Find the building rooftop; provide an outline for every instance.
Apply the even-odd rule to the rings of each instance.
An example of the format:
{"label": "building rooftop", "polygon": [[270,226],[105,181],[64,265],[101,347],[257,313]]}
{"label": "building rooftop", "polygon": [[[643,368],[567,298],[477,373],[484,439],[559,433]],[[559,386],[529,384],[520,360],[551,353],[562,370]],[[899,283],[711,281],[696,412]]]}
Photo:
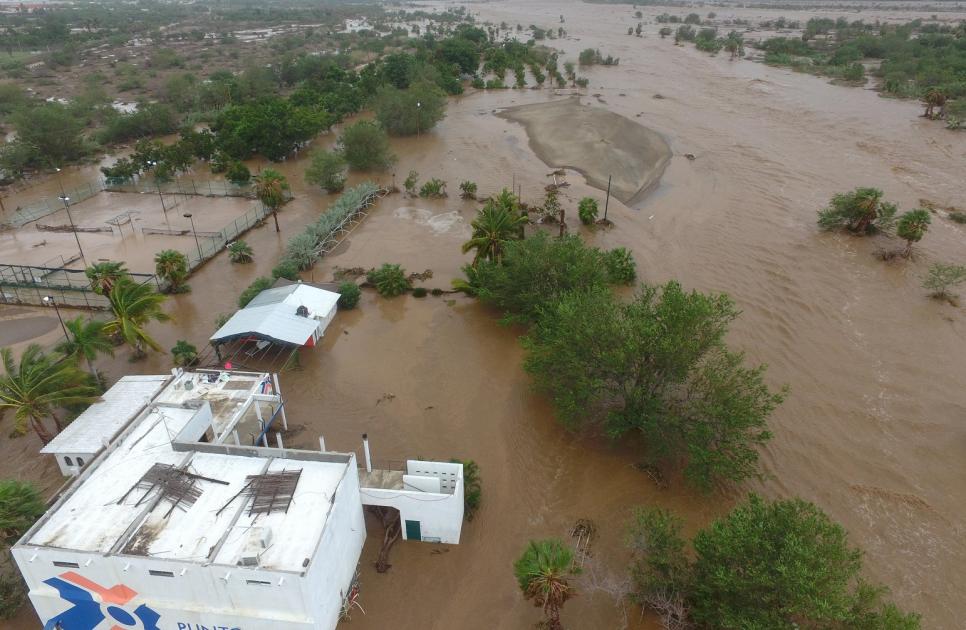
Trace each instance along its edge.
{"label": "building rooftop", "polygon": [[236,312],[210,339],[217,342],[222,342],[245,337],[256,337],[271,341],[299,345],[304,345],[320,325],[320,320],[324,320],[331,314],[339,299],[339,294],[307,284],[298,283],[271,288],[261,292],[244,308]]}
{"label": "building rooftop", "polygon": [[146,402],[154,397],[162,388],[171,375],[124,376],[97,401],[81,414],[39,452],[48,454],[71,453],[95,453],[116,436],[140,410]]}
{"label": "building rooftop", "polygon": [[[132,399],[131,423],[109,447],[95,459],[20,544],[119,556],[145,556],[201,564],[254,567],[300,573],[305,571],[321,539],[336,490],[351,467],[351,455],[221,444],[250,405],[273,397],[269,374],[226,372],[185,372],[174,377],[150,403]],[[282,486],[273,472],[290,471]],[[269,495],[259,490],[258,483],[264,481]]]}

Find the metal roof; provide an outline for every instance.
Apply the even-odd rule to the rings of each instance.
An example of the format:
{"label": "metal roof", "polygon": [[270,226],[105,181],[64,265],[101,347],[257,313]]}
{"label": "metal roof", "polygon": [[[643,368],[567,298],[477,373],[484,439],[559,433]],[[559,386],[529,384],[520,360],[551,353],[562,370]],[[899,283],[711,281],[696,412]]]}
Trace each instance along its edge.
{"label": "metal roof", "polygon": [[42,448],[40,452],[52,454],[95,453],[122,430],[146,402],[154,397],[162,388],[171,375],[130,375],[123,377],[103,395],[99,401],[94,403],[74,420],[49,443]]}
{"label": "metal roof", "polygon": [[[303,346],[320,326],[319,335],[323,333],[329,317],[335,308],[340,296],[336,293],[305,284],[294,284],[268,289],[261,292],[244,308],[236,312],[210,339],[214,341],[224,341],[247,336],[255,336],[273,341]],[[307,317],[298,315],[297,311],[303,305],[307,310]]]}

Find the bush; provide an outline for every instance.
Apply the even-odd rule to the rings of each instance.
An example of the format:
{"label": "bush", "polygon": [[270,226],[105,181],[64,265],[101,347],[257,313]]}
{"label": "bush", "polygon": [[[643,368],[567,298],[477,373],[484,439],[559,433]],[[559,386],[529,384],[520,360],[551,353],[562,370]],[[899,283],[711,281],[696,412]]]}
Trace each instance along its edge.
{"label": "bush", "polygon": [[835,195],[832,199],[829,206],[818,213],[818,225],[822,230],[844,229],[858,235],[871,234],[880,231],[888,231],[893,226],[898,209],[896,205],[882,200],[883,192],[873,188],[858,188],[853,191]]}
{"label": "bush", "polygon": [[385,263],[378,269],[369,271],[367,275],[367,281],[374,286],[379,294],[384,297],[394,297],[409,291],[411,286],[404,269],[398,264],[393,264]]}
{"label": "bush", "polygon": [[253,249],[243,240],[237,240],[228,244],[227,249],[229,253],[229,258],[232,263],[250,263],[253,259]]}
{"label": "bush", "polygon": [[966,224],[966,212],[958,211],[953,211],[948,213],[948,218],[954,222],[962,224]]}
{"label": "bush", "polygon": [[578,205],[578,215],[581,222],[585,225],[593,224],[597,220],[598,212],[598,204],[596,200],[590,197],[586,197],[581,199]]}
{"label": "bush", "polygon": [[633,284],[636,278],[636,263],[630,252],[625,247],[618,247],[605,253],[605,263],[609,279],[612,284],[619,284],[628,285]]}
{"label": "bush", "polygon": [[446,197],[446,182],[437,178],[433,178],[422,185],[419,193],[420,197],[426,198],[430,197],[435,198],[439,198]]}
{"label": "bush", "polygon": [[414,196],[417,192],[419,173],[411,169],[407,177],[404,181],[404,187],[407,193]]}
{"label": "bush", "polygon": [[297,263],[292,259],[283,257],[273,269],[272,271],[272,275],[274,279],[283,278],[292,281],[297,281],[299,278],[299,268]]}
{"label": "bush", "polygon": [[304,233],[290,238],[287,244],[285,257],[295,263],[300,271],[304,271],[310,269],[314,264],[318,257],[315,249],[317,244],[317,240],[312,234]]}
{"label": "bush", "polygon": [[241,185],[248,184],[251,178],[251,174],[250,171],[245,164],[240,161],[235,160],[230,163],[225,173],[225,178],[230,182],[237,185]]}
{"label": "bush", "polygon": [[395,155],[391,152],[388,137],[385,131],[376,123],[368,121],[361,121],[346,127],[339,139],[343,156],[350,169],[363,171],[374,170],[384,170],[396,161]]}
{"label": "bush", "polygon": [[45,504],[38,490],[31,484],[24,482],[12,480],[1,480],[0,485],[0,532],[6,544],[13,544],[23,535],[46,510]]}
{"label": "bush", "polygon": [[250,302],[260,293],[273,285],[273,279],[266,277],[259,277],[248,286],[240,295],[238,299],[238,304],[240,308],[244,308]]}
{"label": "bush", "polygon": [[342,155],[336,152],[322,151],[315,151],[311,157],[311,162],[305,173],[305,178],[308,183],[318,185],[329,193],[335,193],[343,190],[346,180],[345,170],[346,162]]}
{"label": "bush", "polygon": [[423,82],[412,85],[409,89],[402,90],[389,86],[383,87],[377,94],[374,101],[374,107],[377,119],[385,130],[392,135],[413,135],[428,131],[434,127],[445,115],[446,98],[444,93],[432,83]]}
{"label": "bush", "polygon": [[481,503],[482,497],[482,481],[479,470],[478,464],[473,460],[468,460],[450,459],[451,463],[458,463],[463,465],[464,497],[464,518],[468,521],[472,520]]}
{"label": "bush", "polygon": [[931,297],[939,299],[945,299],[951,296],[956,297],[948,290],[951,288],[966,281],[966,266],[958,265],[950,265],[939,263],[935,263],[929,267],[927,275],[923,281],[923,287],[931,291]]}
{"label": "bush", "polygon": [[184,340],[178,340],[175,346],[171,348],[172,359],[175,366],[188,367],[195,365],[198,360],[198,351],[195,346]]}
{"label": "bush", "polygon": [[427,296],[428,292],[425,287],[416,287],[412,289],[412,294],[414,298],[423,298]]}
{"label": "bush", "polygon": [[477,184],[472,181],[464,181],[460,183],[461,197],[464,199],[475,199],[477,192]]}
{"label": "bush", "polygon": [[355,282],[345,281],[340,284],[338,290],[340,296],[338,302],[339,308],[349,310],[356,308],[361,298],[361,290]]}

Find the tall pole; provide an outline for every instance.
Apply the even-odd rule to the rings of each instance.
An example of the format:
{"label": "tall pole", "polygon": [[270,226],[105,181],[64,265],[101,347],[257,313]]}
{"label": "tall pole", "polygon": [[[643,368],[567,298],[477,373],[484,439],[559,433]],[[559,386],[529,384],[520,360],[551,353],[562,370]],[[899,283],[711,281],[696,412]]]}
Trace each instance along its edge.
{"label": "tall pole", "polygon": [[604,220],[607,221],[607,215],[608,211],[609,201],[611,186],[611,180],[612,176],[609,174],[607,191],[605,203],[605,207]]}
{"label": "tall pole", "polygon": [[195,228],[193,221],[193,215],[190,213],[184,213],[182,217],[188,218],[191,224],[192,231],[198,252],[199,256],[199,265],[203,260],[202,250],[200,244]]}
{"label": "tall pole", "polygon": [[70,338],[56,302],[53,297],[48,295],[42,299],[43,302],[50,305],[54,308],[66,339],[70,343]]}
{"label": "tall pole", "polygon": [[420,120],[421,102],[417,102],[416,107],[417,105],[417,112],[416,116],[417,120],[416,119],[417,127],[417,137],[419,137],[420,133]]}
{"label": "tall pole", "polygon": [[[163,195],[161,190],[160,183],[157,178],[157,174],[155,171],[155,180],[157,191],[158,191],[164,215],[166,216],[166,207],[163,199]],[[155,161],[151,161],[147,163],[156,169],[159,164]]]}
{"label": "tall pole", "polygon": [[69,208],[69,204],[70,198],[65,194],[59,198],[63,201],[71,229],[76,241],[81,259],[85,267],[87,266],[86,261],[79,238],[79,236],[72,218]]}

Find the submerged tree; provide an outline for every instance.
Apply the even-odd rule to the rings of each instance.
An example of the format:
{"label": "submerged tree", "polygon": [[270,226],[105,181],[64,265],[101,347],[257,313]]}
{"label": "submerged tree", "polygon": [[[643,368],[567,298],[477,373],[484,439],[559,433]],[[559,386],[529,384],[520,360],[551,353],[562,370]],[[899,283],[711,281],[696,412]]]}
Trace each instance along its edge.
{"label": "submerged tree", "polygon": [[155,292],[150,284],[138,284],[126,278],[114,285],[109,296],[113,317],[106,325],[106,331],[110,334],[116,334],[134,350],[134,359],[146,356],[145,346],[161,353],[162,348],[146,331],[147,324],[152,321],[164,322],[171,319],[162,309],[166,296]]}
{"label": "submerged tree", "polygon": [[122,278],[127,277],[129,273],[123,262],[109,261],[99,262],[85,269],[85,274],[89,280],[92,288],[95,292],[104,295],[108,295],[116,282]]}
{"label": "submerged tree", "polygon": [[832,199],[829,206],[819,212],[818,225],[824,230],[845,229],[855,234],[864,235],[880,231],[887,231],[891,229],[895,221],[897,206],[892,203],[882,201],[883,192],[873,188],[858,188],[848,193],[836,194]]}
{"label": "submerged tree", "polygon": [[723,342],[728,326],[739,313],[728,296],[686,292],[674,281],[659,287],[643,286],[633,301],[624,304],[602,285],[565,294],[543,308],[536,324],[522,341],[527,352],[524,367],[533,377],[537,388],[550,395],[560,420],[570,427],[598,423],[614,439],[635,431],[645,438],[647,459],[685,464],[685,478],[702,489],[710,489],[717,481],[741,481],[758,474],[758,447],[772,438],[765,421],[784,396],[770,391],[763,381],[764,366],[745,368],[743,354],[729,351]]}
{"label": "submerged tree", "polygon": [[345,170],[346,162],[340,153],[333,151],[320,151],[312,153],[310,164],[305,172],[305,179],[308,183],[317,185],[329,193],[335,193],[343,190],[346,180]]}
{"label": "submerged tree", "polygon": [[15,435],[22,435],[31,428],[46,445],[53,437],[44,424],[45,419],[52,418],[58,432],[63,428],[57,410],[68,405],[90,403],[97,401],[97,389],[91,384],[88,376],[71,361],[63,361],[61,355],[44,353],[39,345],[32,344],[24,351],[18,364],[9,348],[0,348],[0,357],[6,372],[0,379],[0,411],[13,410]]}
{"label": "submerged tree", "polygon": [[227,249],[229,253],[229,258],[232,263],[249,263],[253,261],[253,249],[243,240],[237,240],[227,244]]}
{"label": "submerged tree", "polygon": [[930,266],[926,277],[923,281],[923,287],[931,291],[930,296],[937,299],[944,299],[949,300],[956,297],[950,292],[950,288],[962,283],[966,282],[966,266],[960,265],[949,265],[940,263],[936,263]]}
{"label": "submerged tree", "polygon": [[5,544],[10,545],[18,540],[46,510],[46,505],[39,491],[31,484],[14,480],[0,480],[0,536]]}
{"label": "submerged tree", "polygon": [[506,245],[509,241],[519,239],[521,227],[527,223],[527,217],[493,199],[489,199],[472,222],[472,238],[463,245],[462,249],[464,254],[475,250],[473,265],[477,265],[480,260],[485,260],[493,262],[501,262]]}
{"label": "submerged tree", "polygon": [[569,581],[575,572],[573,551],[557,538],[548,540],[531,541],[521,556],[514,564],[514,572],[520,589],[526,599],[533,601],[535,605],[543,609],[545,617],[545,627],[549,630],[562,630],[563,626],[560,620],[560,610],[566,602],[576,594]]}
{"label": "submerged tree", "polygon": [[362,171],[383,170],[395,162],[396,158],[391,150],[388,137],[384,129],[377,123],[370,121],[360,121],[344,128],[343,132],[339,139],[342,154],[350,169]]}
{"label": "submerged tree", "polygon": [[904,255],[908,257],[911,253],[913,244],[920,241],[926,233],[931,222],[931,216],[928,210],[920,209],[909,211],[901,215],[896,225],[896,233],[898,237],[906,240],[907,244]]}
{"label": "submerged tree", "polygon": [[167,249],[157,253],[154,259],[156,267],[155,271],[157,276],[168,284],[168,292],[173,293],[179,293],[184,292],[188,287],[184,284],[189,274],[188,260],[184,253],[171,249]]}

